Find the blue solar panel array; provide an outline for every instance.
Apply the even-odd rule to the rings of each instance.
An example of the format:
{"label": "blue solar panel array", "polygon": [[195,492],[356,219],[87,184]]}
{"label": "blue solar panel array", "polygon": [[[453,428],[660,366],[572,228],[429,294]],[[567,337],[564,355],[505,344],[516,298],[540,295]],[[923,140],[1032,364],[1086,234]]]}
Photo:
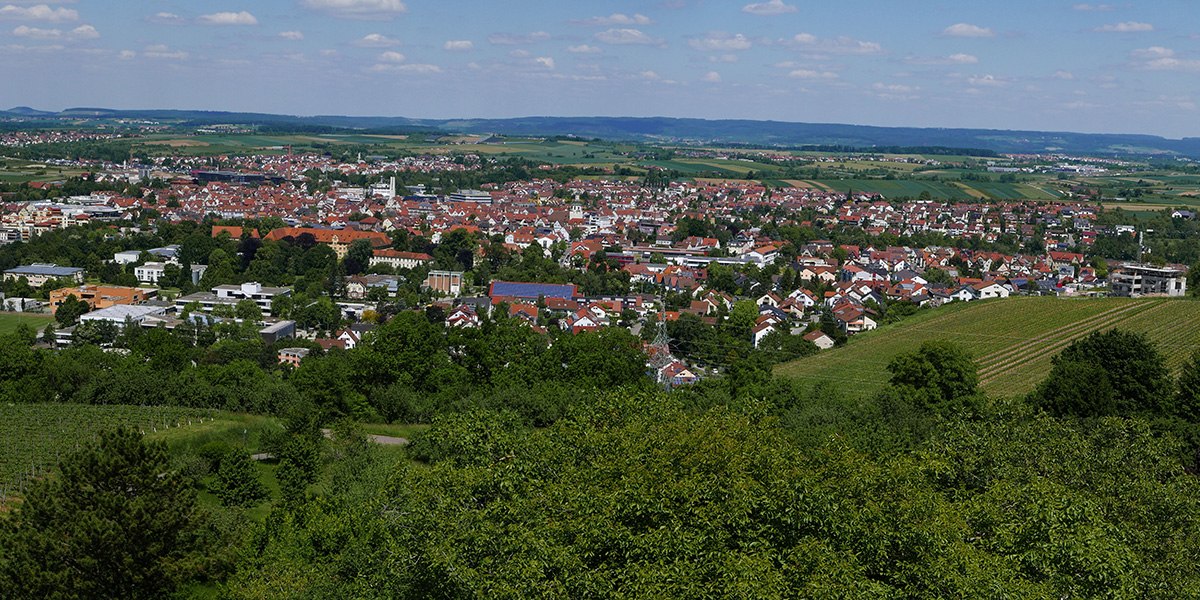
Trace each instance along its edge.
{"label": "blue solar panel array", "polygon": [[541,297],[570,299],[576,297],[577,293],[575,284],[551,284],[494,281],[491,286],[489,297],[509,297],[535,299]]}

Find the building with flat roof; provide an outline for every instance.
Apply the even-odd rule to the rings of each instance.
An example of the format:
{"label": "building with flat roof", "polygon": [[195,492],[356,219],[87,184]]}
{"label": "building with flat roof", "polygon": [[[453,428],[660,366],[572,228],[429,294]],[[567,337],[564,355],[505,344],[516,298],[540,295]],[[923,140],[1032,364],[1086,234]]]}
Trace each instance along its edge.
{"label": "building with flat roof", "polygon": [[451,202],[464,202],[482,204],[491,204],[493,199],[490,193],[485,191],[469,189],[465,189],[451,193],[448,197]]}
{"label": "building with flat roof", "polygon": [[101,286],[86,284],[81,286],[61,288],[49,292],[49,302],[52,312],[56,312],[59,306],[71,295],[88,304],[91,310],[103,309],[120,305],[134,305],[141,304],[156,296],[156,291],[147,289],[117,286]]}
{"label": "building with flat roof", "polygon": [[289,296],[292,292],[291,288],[281,287],[267,287],[255,282],[249,282],[238,285],[220,285],[213,288],[211,292],[199,292],[178,297],[175,302],[177,310],[182,311],[188,304],[198,303],[205,312],[211,312],[217,305],[224,305],[235,306],[240,300],[247,299],[253,300],[259,307],[264,315],[273,315],[271,305],[275,297],[284,296]]}
{"label": "building with flat roof", "polygon": [[1182,269],[1166,267],[1159,267],[1143,264],[1127,264],[1112,271],[1109,277],[1113,295],[1129,297],[1150,296],[1186,296],[1186,271]]}
{"label": "building with flat roof", "polygon": [[578,297],[577,285],[573,284],[553,284],[495,281],[490,286],[488,296],[494,299],[500,298],[505,299],[534,300],[541,298],[553,298],[570,299]]}
{"label": "building with flat roof", "polygon": [[40,287],[50,280],[68,278],[80,283],[84,281],[84,269],[75,267],[64,267],[53,264],[39,263],[15,267],[4,271],[4,280],[16,280],[24,276],[31,286]]}
{"label": "building with flat roof", "polygon": [[443,295],[456,296],[462,294],[463,278],[463,272],[436,270],[431,270],[422,285],[426,288]]}
{"label": "building with flat roof", "polygon": [[[157,285],[162,277],[168,264],[178,264],[163,262],[148,262],[135,268],[135,276],[139,282],[148,284]],[[191,281],[193,285],[197,285],[203,277],[204,273],[207,269],[207,265],[191,265]],[[173,286],[175,282],[170,282]]]}

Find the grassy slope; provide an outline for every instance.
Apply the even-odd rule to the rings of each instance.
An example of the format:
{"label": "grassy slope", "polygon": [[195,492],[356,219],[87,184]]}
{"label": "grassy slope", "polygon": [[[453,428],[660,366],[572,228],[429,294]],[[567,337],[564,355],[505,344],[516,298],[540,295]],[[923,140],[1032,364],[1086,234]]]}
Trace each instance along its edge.
{"label": "grassy slope", "polygon": [[1166,356],[1171,367],[1178,368],[1200,340],[1200,302],[1156,299],[1070,299],[1021,297],[995,301],[950,305],[851,339],[846,346],[776,367],[776,372],[785,376],[815,381],[824,380],[848,386],[865,393],[875,392],[887,383],[886,365],[896,355],[914,349],[927,340],[943,339],[956,342],[973,354],[979,363],[982,387],[987,392],[997,394],[1021,394],[1032,390],[1049,371],[1051,358],[1074,339],[1093,331],[1116,327],[1145,332]]}
{"label": "grassy slope", "polygon": [[10,333],[16,330],[20,323],[26,323],[35,329],[40,333],[45,327],[49,323],[54,320],[53,316],[46,314],[0,312],[0,333]]}

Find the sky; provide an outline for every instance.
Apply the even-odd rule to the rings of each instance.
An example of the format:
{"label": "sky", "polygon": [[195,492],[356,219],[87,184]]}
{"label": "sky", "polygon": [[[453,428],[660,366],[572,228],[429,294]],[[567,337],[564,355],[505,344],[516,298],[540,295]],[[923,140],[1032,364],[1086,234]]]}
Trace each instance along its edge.
{"label": "sky", "polygon": [[558,0],[208,0],[198,1],[0,0],[0,107],[27,106],[51,111],[71,107],[202,109],[308,115],[324,114],[454,118],[537,116],[658,116],[846,123],[888,126],[959,127],[1155,134],[1174,138],[1200,135],[1200,6],[1193,0],[1083,2],[1051,0],[958,1],[654,0],[642,2]]}

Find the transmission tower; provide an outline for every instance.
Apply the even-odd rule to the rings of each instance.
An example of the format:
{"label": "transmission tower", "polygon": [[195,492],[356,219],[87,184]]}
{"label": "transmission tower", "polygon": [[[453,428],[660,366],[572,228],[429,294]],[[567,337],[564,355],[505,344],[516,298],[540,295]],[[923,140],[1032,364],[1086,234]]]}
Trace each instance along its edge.
{"label": "transmission tower", "polygon": [[664,367],[671,363],[674,359],[671,354],[669,344],[670,340],[666,328],[666,316],[665,303],[662,303],[660,298],[660,305],[662,309],[659,314],[656,334],[650,346],[652,355],[650,363],[656,374]]}

